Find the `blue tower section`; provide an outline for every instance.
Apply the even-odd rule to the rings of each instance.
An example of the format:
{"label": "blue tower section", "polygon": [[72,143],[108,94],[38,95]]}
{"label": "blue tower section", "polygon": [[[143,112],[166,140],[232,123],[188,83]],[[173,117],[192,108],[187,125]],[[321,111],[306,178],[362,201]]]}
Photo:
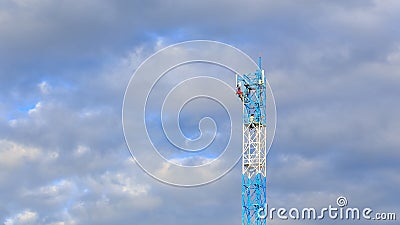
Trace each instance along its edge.
{"label": "blue tower section", "polygon": [[259,58],[258,67],[256,73],[245,74],[241,76],[237,76],[237,94],[243,103],[243,135],[242,158],[242,225],[266,225],[266,219],[258,217],[258,212],[260,208],[264,207],[266,200],[266,118],[266,89],[264,71],[261,67],[261,58]]}

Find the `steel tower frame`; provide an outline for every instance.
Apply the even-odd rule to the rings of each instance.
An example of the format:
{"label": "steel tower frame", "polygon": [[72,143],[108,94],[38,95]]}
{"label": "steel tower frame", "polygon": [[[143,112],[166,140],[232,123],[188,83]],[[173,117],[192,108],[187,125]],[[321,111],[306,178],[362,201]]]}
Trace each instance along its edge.
{"label": "steel tower frame", "polygon": [[242,165],[242,225],[266,225],[266,219],[258,217],[258,211],[266,204],[266,138],[266,82],[264,71],[261,67],[261,56],[258,62],[258,68],[256,72],[236,77],[236,84],[238,91],[237,93],[242,101],[243,113],[243,128]]}

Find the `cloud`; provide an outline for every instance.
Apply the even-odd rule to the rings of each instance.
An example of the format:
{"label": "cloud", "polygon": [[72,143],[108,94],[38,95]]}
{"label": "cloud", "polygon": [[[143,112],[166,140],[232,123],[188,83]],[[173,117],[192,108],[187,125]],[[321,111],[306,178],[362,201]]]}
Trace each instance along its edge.
{"label": "cloud", "polygon": [[25,148],[15,143],[9,141],[3,140],[1,140],[0,143],[1,149],[0,156],[1,162],[1,166],[7,168],[13,168],[17,167],[27,161],[39,160],[40,156],[40,152],[38,149],[32,148]]}
{"label": "cloud", "polygon": [[[233,44],[255,58],[261,52],[278,107],[278,124],[275,142],[268,157],[268,192],[270,203],[281,206],[293,205],[324,206],[335,201],[338,195],[346,195],[352,205],[369,206],[394,211],[399,208],[397,190],[399,182],[399,120],[400,106],[398,108],[400,59],[398,23],[400,4],[396,1],[337,1],[333,2],[251,1],[204,1],[195,3],[184,1],[174,4],[164,1],[124,1],[112,2],[85,1],[81,2],[19,1],[0,2],[0,200],[0,221],[6,224],[131,224],[139,220],[144,224],[231,224],[240,222],[240,168],[236,167],[227,176],[207,186],[181,189],[160,183],[147,176],[131,158],[124,141],[121,123],[121,110],[124,91],[133,72],[144,59],[162,47],[182,40],[199,39],[213,39]],[[186,109],[183,128],[186,134],[196,136],[198,122],[190,120],[191,115],[201,118],[205,104],[194,104]],[[196,163],[209,158],[174,158],[181,163]],[[175,176],[180,176],[166,166],[162,172]],[[166,146],[165,140],[156,135],[159,146]],[[273,220],[270,224],[282,224],[286,222]],[[212,174],[197,174],[197,176],[212,176]],[[194,88],[205,88],[205,83]],[[329,224],[329,220],[317,223]]]}
{"label": "cloud", "polygon": [[33,212],[29,210],[22,211],[24,212],[19,213],[12,218],[10,218],[5,221],[5,225],[12,225],[16,224],[20,225],[29,224],[37,224],[38,216],[36,212]]}

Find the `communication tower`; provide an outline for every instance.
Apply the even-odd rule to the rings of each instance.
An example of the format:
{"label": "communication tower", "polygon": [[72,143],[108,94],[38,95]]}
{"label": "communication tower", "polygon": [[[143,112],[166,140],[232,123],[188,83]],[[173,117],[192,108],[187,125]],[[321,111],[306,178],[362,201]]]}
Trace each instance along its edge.
{"label": "communication tower", "polygon": [[243,134],[242,149],[242,225],[266,225],[266,219],[258,217],[258,211],[265,205],[266,201],[266,130],[266,80],[264,71],[261,67],[261,56],[258,62],[258,68],[255,73],[246,74],[236,77],[236,81],[237,95],[242,101],[243,116],[242,121],[243,121],[242,130]]}

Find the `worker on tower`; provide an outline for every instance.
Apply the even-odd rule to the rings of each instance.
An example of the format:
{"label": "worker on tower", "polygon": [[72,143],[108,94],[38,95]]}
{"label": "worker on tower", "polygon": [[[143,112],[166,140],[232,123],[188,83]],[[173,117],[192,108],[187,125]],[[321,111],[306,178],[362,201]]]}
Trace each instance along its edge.
{"label": "worker on tower", "polygon": [[255,127],[254,124],[254,114],[251,114],[249,118],[250,128],[254,128]]}
{"label": "worker on tower", "polygon": [[242,92],[240,87],[239,86],[238,84],[237,86],[237,92],[236,93],[241,100],[243,101],[243,92]]}

